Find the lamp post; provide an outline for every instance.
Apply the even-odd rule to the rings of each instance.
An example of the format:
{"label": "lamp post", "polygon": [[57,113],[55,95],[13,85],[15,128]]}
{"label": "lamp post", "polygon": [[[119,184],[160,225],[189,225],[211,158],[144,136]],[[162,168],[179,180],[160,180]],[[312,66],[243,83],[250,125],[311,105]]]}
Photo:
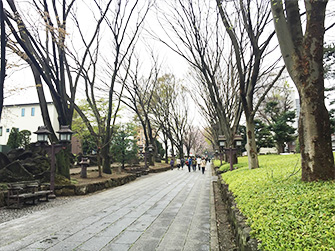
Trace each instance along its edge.
{"label": "lamp post", "polygon": [[56,132],[59,133],[59,139],[60,143],[58,144],[52,142],[50,146],[47,141],[48,137],[51,133],[47,128],[46,126],[39,126],[37,131],[33,133],[37,134],[37,142],[41,144],[41,145],[47,152],[50,156],[51,160],[50,169],[50,189],[53,193],[54,194],[50,196],[55,198],[55,154],[57,154],[60,150],[65,148],[71,141],[71,137],[73,133],[69,126],[61,126],[60,130]]}
{"label": "lamp post", "polygon": [[219,135],[218,138],[219,145],[220,157],[220,163],[221,161],[220,167],[222,164],[223,156],[222,154],[226,143],[226,139],[225,136],[221,135]]}
{"label": "lamp post", "polygon": [[[237,147],[240,147],[242,143],[242,139],[241,135],[235,135],[233,141],[233,145],[237,146],[235,147],[237,148],[233,148],[231,144],[228,149],[226,146],[226,141],[227,143],[225,136],[221,135],[220,134],[218,138],[220,149],[222,148],[226,153],[228,153],[230,165],[230,171],[234,170],[233,169],[233,162],[232,157],[233,159],[233,154],[236,154],[238,150]],[[221,164],[222,162],[222,157],[221,159]]]}
{"label": "lamp post", "polygon": [[148,160],[147,162],[148,158],[148,154],[149,156],[149,166],[150,164],[150,160],[151,152],[153,151],[153,147],[152,144],[149,144],[148,147],[144,148],[144,152],[145,166],[146,170],[148,167]]}

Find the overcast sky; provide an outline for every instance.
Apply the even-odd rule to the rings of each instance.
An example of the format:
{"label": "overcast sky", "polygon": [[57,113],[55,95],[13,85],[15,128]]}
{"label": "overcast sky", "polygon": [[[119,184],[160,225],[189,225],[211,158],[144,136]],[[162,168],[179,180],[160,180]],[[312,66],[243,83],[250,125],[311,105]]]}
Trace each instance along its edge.
{"label": "overcast sky", "polygon": [[[5,104],[12,104],[31,103],[38,102],[36,91],[34,85],[34,80],[30,68],[26,66],[18,68],[10,69],[8,71],[9,75],[6,79],[5,84]],[[183,59],[164,45],[145,35],[145,41],[150,44],[159,55],[161,62],[163,62],[163,73],[173,73],[178,79],[187,79],[188,66],[185,60]],[[146,27],[150,27],[158,33],[160,32],[159,24],[156,19],[156,15],[153,10],[148,16],[146,23]],[[335,32],[329,31],[328,30],[325,41],[335,41]],[[331,11],[332,6],[334,6],[335,0],[331,0],[328,7]],[[83,91],[79,90],[77,97],[83,97]],[[50,95],[47,95],[47,100],[51,101]],[[87,14],[80,13],[85,17]],[[89,27],[89,22],[86,26]],[[14,63],[18,62],[16,59]],[[334,31],[334,28],[331,29]]]}

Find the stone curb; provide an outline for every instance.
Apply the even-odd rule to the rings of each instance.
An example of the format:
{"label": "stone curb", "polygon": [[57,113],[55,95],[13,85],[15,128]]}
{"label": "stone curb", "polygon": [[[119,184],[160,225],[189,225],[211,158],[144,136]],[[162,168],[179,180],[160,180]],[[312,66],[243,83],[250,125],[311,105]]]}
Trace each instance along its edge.
{"label": "stone curb", "polygon": [[234,196],[229,190],[227,183],[226,185],[219,174],[218,186],[221,192],[222,199],[227,205],[228,215],[228,219],[232,227],[232,229],[236,239],[236,243],[241,251],[259,251],[258,247],[258,241],[255,239],[250,237],[250,233],[251,229],[246,223],[246,217],[241,213],[237,207]]}
{"label": "stone curb", "polygon": [[218,237],[217,222],[215,205],[214,190],[213,186],[216,185],[217,180],[217,176],[215,176],[215,172],[213,164],[212,166],[212,172],[210,188],[210,213],[211,217],[210,222],[210,239],[211,241],[210,246],[210,250],[213,251],[219,251],[219,242]]}

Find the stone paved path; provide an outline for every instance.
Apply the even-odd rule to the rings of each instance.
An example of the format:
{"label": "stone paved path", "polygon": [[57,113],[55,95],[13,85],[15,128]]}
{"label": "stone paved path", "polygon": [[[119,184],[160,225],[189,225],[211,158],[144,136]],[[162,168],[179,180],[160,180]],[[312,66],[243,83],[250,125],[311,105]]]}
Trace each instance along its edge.
{"label": "stone paved path", "polygon": [[202,250],[213,250],[217,236],[215,232],[215,220],[211,219],[213,215],[211,173],[209,164],[204,176],[198,171],[189,173],[187,169],[181,170],[176,169],[158,174],[150,174],[126,185],[83,197],[73,202],[38,212],[10,221],[0,224],[0,250],[85,250],[114,250],[118,251],[127,250],[187,250],[191,251]]}

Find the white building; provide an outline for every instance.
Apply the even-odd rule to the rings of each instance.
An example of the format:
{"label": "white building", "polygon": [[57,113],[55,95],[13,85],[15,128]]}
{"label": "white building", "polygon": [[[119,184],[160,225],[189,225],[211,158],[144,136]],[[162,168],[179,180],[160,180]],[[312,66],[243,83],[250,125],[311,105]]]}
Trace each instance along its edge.
{"label": "white building", "polygon": [[[4,105],[2,114],[0,122],[0,145],[6,145],[12,128],[14,127],[19,129],[19,131],[28,130],[32,133],[31,138],[31,142],[37,142],[37,136],[33,132],[37,131],[38,127],[44,125],[40,108],[39,103],[30,103],[28,104]],[[58,114],[52,102],[47,103],[50,119],[53,127],[55,131],[58,131],[59,125],[57,118]]]}

